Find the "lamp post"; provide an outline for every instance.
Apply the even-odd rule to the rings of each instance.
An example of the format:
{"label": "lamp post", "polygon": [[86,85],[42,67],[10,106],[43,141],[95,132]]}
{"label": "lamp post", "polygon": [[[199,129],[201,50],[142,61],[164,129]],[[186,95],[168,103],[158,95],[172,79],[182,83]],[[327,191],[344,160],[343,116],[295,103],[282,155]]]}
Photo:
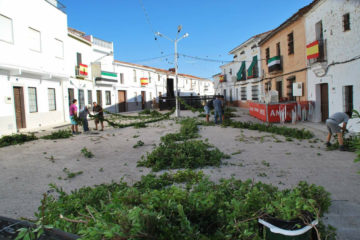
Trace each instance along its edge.
{"label": "lamp post", "polygon": [[177,48],[177,44],[180,40],[189,36],[188,32],[187,34],[186,32],[182,37],[178,38],[178,34],[179,34],[183,26],[179,25],[178,28],[176,39],[174,40],[158,32],[155,33],[156,35],[167,39],[173,42],[174,42],[174,56],[175,74],[175,79],[176,97],[176,109],[175,114],[176,112],[176,117],[180,117],[180,111],[178,97],[179,97],[178,84],[178,57]]}

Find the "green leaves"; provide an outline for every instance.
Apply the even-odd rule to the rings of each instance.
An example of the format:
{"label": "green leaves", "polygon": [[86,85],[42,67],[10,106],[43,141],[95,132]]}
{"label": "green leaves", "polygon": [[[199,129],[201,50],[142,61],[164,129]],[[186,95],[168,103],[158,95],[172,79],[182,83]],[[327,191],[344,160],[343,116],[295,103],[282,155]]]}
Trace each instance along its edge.
{"label": "green leaves", "polygon": [[72,136],[72,132],[68,129],[66,130],[59,130],[55,132],[52,132],[51,134],[43,136],[44,137],[40,137],[43,139],[47,139],[51,140],[56,139],[61,139],[70,138]]}
{"label": "green leaves", "polygon": [[37,140],[38,138],[33,134],[30,135],[26,134],[12,134],[14,135],[9,135],[1,137],[0,140],[0,147],[3,147],[11,145],[22,144],[25,142],[30,141]]}

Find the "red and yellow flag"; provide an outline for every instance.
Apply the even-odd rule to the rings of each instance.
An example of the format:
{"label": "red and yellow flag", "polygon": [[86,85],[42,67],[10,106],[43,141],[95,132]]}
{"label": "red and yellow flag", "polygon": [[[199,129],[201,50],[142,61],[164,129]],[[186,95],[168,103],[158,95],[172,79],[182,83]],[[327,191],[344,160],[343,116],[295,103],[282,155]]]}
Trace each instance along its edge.
{"label": "red and yellow flag", "polygon": [[145,86],[148,85],[148,78],[140,78],[140,80],[141,86]]}
{"label": "red and yellow flag", "polygon": [[224,82],[224,77],[225,79],[224,75],[220,75],[219,78],[219,82]]}
{"label": "red and yellow flag", "polygon": [[307,49],[306,50],[307,59],[309,59],[318,58],[319,56],[319,41],[317,40],[311,43],[306,46]]}
{"label": "red and yellow flag", "polygon": [[85,76],[89,75],[88,74],[88,66],[84,64],[79,64],[79,74]]}

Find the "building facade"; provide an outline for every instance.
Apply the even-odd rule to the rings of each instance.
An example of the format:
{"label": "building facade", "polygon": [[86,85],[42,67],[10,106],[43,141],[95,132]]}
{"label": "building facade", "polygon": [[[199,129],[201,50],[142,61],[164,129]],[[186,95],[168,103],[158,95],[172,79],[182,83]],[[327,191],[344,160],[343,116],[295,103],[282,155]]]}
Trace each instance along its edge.
{"label": "building facade", "polygon": [[354,110],[360,110],[360,96],[356,92],[360,93],[360,60],[358,59],[360,55],[360,46],[359,42],[360,36],[360,2],[356,0],[343,1],[329,0],[320,0],[306,15],[305,19],[308,69],[307,73],[308,85],[308,99],[315,102],[315,111],[312,120],[316,122],[324,121],[332,114],[336,112],[344,112]]}
{"label": "building facade", "polygon": [[[278,91],[278,97],[280,102],[291,101],[307,101],[307,76],[306,72],[307,68],[306,57],[305,20],[304,14],[311,9],[312,4],[309,5],[301,9],[278,27],[273,30],[272,32],[259,42],[261,50],[262,62],[262,69],[264,74],[263,79],[265,91],[274,90]],[[294,89],[294,83],[299,83],[295,85],[297,89]]]}
{"label": "building facade", "polygon": [[263,38],[269,34],[269,31],[252,37],[245,42],[230,51],[229,54],[233,55],[233,61],[227,64],[220,66],[221,70],[221,74],[215,76],[216,81],[214,81],[216,93],[223,95],[228,103],[234,106],[243,107],[248,108],[248,101],[257,101],[262,98],[264,91],[261,81],[262,77],[262,71],[261,61],[260,48],[258,44]]}
{"label": "building facade", "polygon": [[21,2],[21,9],[18,1],[8,0],[1,0],[0,5],[0,76],[1,87],[0,92],[0,131],[1,135],[12,133],[22,129],[36,129],[48,125],[58,124],[65,121],[63,90],[63,83],[69,78],[66,72],[65,51],[65,44],[67,36],[67,17],[63,10],[63,6],[54,1],[35,0]]}

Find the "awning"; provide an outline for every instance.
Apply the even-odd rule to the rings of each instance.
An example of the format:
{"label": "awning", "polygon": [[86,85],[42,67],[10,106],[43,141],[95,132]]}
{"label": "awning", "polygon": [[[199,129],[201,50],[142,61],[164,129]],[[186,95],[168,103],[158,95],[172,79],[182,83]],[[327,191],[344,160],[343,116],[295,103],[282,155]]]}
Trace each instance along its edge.
{"label": "awning", "polygon": [[257,63],[257,56],[258,55],[254,56],[251,64],[249,68],[248,69],[247,74],[248,78],[253,78],[258,76],[255,76],[255,67]]}
{"label": "awning", "polygon": [[245,77],[243,73],[244,73],[245,65],[245,61],[242,61],[241,67],[240,68],[237,74],[237,81],[244,80],[246,79],[246,75]]}

